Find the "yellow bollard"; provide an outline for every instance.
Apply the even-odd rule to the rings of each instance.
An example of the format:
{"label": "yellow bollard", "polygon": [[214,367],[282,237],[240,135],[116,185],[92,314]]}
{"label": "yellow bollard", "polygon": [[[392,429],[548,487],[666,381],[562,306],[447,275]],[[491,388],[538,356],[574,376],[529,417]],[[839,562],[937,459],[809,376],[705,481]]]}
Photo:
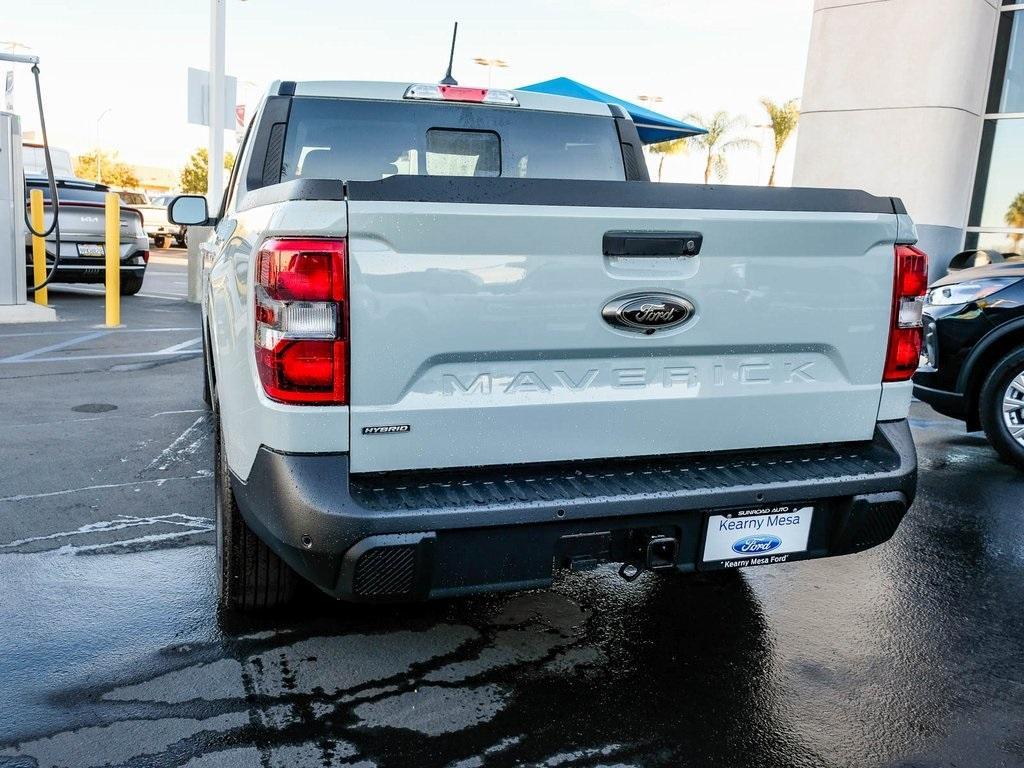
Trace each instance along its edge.
{"label": "yellow bollard", "polygon": [[[46,276],[46,247],[44,238],[32,235],[32,247],[33,281],[35,285],[42,283]],[[32,226],[37,231],[44,231],[44,199],[42,189],[33,189],[30,194],[30,213]],[[44,306],[48,305],[48,293],[45,287],[34,292],[34,302]]]}
{"label": "yellow bollard", "polygon": [[106,326],[115,327],[120,325],[120,202],[118,193],[110,192],[106,195],[105,212],[105,294]]}

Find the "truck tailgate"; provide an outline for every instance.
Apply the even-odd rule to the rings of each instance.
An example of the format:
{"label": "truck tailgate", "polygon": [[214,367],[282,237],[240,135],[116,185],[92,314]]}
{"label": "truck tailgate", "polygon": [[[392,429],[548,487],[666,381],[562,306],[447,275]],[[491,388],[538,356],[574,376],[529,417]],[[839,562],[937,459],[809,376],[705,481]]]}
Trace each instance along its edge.
{"label": "truck tailgate", "polygon": [[[364,472],[748,449],[871,439],[876,421],[891,312],[897,218],[888,199],[854,192],[703,187],[636,183],[406,177],[349,185],[351,469]],[[660,296],[691,303],[693,315],[681,325],[648,332],[615,326],[602,315],[616,300]],[[608,232],[699,233],[703,241],[698,255],[605,255]]]}

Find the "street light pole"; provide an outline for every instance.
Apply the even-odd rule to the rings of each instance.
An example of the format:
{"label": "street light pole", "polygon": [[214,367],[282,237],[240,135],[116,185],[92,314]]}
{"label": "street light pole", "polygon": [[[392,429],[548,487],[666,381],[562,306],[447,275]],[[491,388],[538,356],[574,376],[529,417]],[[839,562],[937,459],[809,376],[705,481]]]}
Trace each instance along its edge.
{"label": "street light pole", "polygon": [[488,88],[490,88],[492,84],[492,75],[494,67],[502,68],[506,68],[509,66],[507,62],[498,58],[475,57],[473,62],[479,65],[487,67],[488,73]]}
{"label": "street light pole", "polygon": [[225,85],[225,0],[210,0],[210,47],[208,181],[207,197],[211,210],[218,210],[223,190],[224,135]]}
{"label": "street light pole", "polygon": [[102,178],[101,174],[102,166],[102,155],[100,139],[100,123],[105,116],[112,111],[112,108],[108,108],[101,113],[96,120],[96,179],[97,183],[101,183]]}

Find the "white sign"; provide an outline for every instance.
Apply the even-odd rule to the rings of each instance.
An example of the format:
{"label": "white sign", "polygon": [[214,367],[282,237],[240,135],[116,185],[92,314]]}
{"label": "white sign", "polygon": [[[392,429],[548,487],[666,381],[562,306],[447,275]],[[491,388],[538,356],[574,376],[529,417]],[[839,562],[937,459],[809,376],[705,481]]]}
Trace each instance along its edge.
{"label": "white sign", "polygon": [[[209,126],[210,77],[209,71],[188,67],[188,91],[187,118],[189,123],[200,125]],[[225,90],[223,126],[227,131],[235,125],[236,117],[235,109],[237,86],[237,78],[230,76],[225,76]]]}
{"label": "white sign", "polygon": [[703,557],[704,562],[729,561],[749,561],[750,566],[786,561],[788,554],[806,551],[813,512],[813,507],[801,507],[783,507],[765,514],[754,514],[734,513],[728,516],[716,515],[709,518]]}

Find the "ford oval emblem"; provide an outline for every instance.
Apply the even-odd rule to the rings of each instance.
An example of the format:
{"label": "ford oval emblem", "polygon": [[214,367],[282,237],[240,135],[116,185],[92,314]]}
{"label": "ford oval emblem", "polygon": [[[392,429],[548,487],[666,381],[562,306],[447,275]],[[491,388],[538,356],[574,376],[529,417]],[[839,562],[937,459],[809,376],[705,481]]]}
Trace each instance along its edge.
{"label": "ford oval emblem", "polygon": [[767,534],[748,536],[740,539],[733,543],[732,550],[737,553],[743,555],[755,555],[764,554],[773,551],[782,545],[782,541],[778,536]]}
{"label": "ford oval emblem", "polygon": [[617,328],[641,333],[652,334],[657,331],[677,327],[691,319],[695,311],[694,305],[688,300],[679,296],[665,293],[631,294],[609,302],[602,310],[602,315],[606,322]]}

